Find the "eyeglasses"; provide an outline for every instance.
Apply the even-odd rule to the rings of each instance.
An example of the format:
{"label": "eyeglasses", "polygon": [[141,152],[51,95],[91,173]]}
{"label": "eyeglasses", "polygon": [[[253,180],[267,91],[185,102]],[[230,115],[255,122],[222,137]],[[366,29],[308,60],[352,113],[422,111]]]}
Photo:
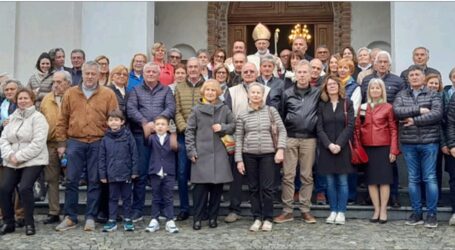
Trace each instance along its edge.
{"label": "eyeglasses", "polygon": [[217,58],[221,59],[225,57],[224,55],[215,55],[215,58]]}
{"label": "eyeglasses", "polygon": [[241,73],[246,74],[252,74],[257,73],[253,70],[246,70],[248,71],[244,71]]}
{"label": "eyeglasses", "polygon": [[178,56],[171,56],[173,55],[169,56],[169,58],[174,59],[179,59],[182,57]]}
{"label": "eyeglasses", "polygon": [[115,75],[127,77],[128,75],[129,74],[123,73],[115,73]]}

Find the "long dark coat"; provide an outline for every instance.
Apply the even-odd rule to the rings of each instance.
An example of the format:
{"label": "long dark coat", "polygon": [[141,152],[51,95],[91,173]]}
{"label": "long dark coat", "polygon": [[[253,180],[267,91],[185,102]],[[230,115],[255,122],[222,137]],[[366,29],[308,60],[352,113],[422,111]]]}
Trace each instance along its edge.
{"label": "long dark coat", "polygon": [[[320,101],[318,109],[318,113],[317,132],[319,140],[319,155],[317,165],[317,170],[319,174],[344,174],[351,173],[355,171],[351,164],[351,151],[348,142],[351,138],[353,134],[355,121],[352,100],[346,99],[348,100],[340,99],[334,112],[333,110],[331,101],[327,102]],[[341,147],[341,151],[337,154],[332,154],[328,146],[332,143],[336,144]],[[344,103],[346,100],[347,113],[347,124],[345,124],[345,118]]]}
{"label": "long dark coat", "polygon": [[[226,149],[221,139],[226,134],[233,134],[235,130],[235,122],[234,117],[230,109],[220,101],[216,105],[208,104],[199,104],[194,107],[188,119],[185,134],[185,141],[188,157],[190,160],[193,156],[197,156],[197,162],[192,164],[191,173],[191,183],[212,183],[217,184],[230,182],[233,180],[231,167]],[[220,132],[214,133],[212,129],[212,125],[217,123],[221,124],[222,128]]]}

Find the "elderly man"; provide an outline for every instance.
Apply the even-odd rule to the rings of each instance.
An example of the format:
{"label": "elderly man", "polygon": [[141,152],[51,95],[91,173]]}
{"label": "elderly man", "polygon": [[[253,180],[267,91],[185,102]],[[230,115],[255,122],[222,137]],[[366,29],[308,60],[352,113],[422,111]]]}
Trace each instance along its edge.
{"label": "elderly man", "polygon": [[295,67],[296,81],[294,87],[288,88],[283,95],[282,113],[283,121],[287,131],[287,146],[285,150],[285,160],[283,164],[282,194],[283,210],[282,214],[274,218],[274,222],[279,223],[289,222],[293,220],[293,199],[295,188],[295,180],[297,164],[299,161],[300,167],[300,177],[302,184],[299,193],[300,208],[304,222],[312,224],[317,222],[310,212],[311,199],[313,188],[313,180],[312,169],[315,159],[317,136],[316,132],[317,114],[318,105],[321,91],[317,88],[311,87],[310,83],[311,73],[311,67],[309,61],[303,60]]}
{"label": "elderly man", "polygon": [[[233,42],[232,55],[234,55],[238,53],[244,53],[242,54],[246,55],[246,43],[242,40],[237,40]],[[233,72],[235,68],[235,65],[232,57],[225,59],[225,65],[228,67],[229,71],[229,72]],[[241,69],[237,71],[239,71],[242,69],[240,68]]]}
{"label": "elderly man", "polygon": [[382,50],[378,48],[374,48],[370,51],[369,55],[371,67],[359,73],[357,77],[357,82],[358,84],[362,84],[364,78],[367,76],[372,74],[374,70],[374,62],[376,58],[377,53],[381,51]]}
{"label": "elderly man", "polygon": [[304,56],[303,60],[304,59],[308,61],[310,61],[314,58],[312,57],[306,53],[308,48],[307,42],[306,42],[305,38],[301,37],[296,37],[293,42],[292,45],[292,51],[300,51]]}
{"label": "elderly man", "polygon": [[143,211],[145,200],[145,191],[147,180],[150,155],[150,148],[145,145],[146,139],[155,131],[154,126],[154,118],[160,115],[167,117],[169,119],[174,119],[176,107],[172,91],[169,87],[164,85],[159,82],[160,66],[152,61],[144,65],[143,74],[144,82],[133,88],[129,94],[127,102],[127,113],[131,127],[131,130],[136,141],[139,158],[139,178],[133,182],[133,191],[132,218],[134,223],[143,219]]}
{"label": "elderly man", "polygon": [[[413,50],[412,56],[413,54],[413,58],[414,65],[419,65],[423,70],[425,76],[429,74],[436,74],[440,76],[441,78],[441,75],[439,71],[433,68],[427,66],[430,57],[428,48],[422,47],[418,47]],[[409,73],[409,68],[402,72],[400,76],[405,82],[405,83],[409,85],[409,82],[407,77]]]}
{"label": "elderly man", "polygon": [[49,210],[47,218],[44,220],[44,224],[49,224],[56,223],[60,221],[59,215],[60,211],[59,194],[59,180],[61,168],[57,148],[58,150],[58,144],[56,132],[56,128],[62,104],[62,98],[65,92],[71,85],[71,75],[66,71],[58,71],[53,74],[53,79],[52,92],[47,94],[43,99],[40,108],[41,113],[44,115],[49,125],[49,128],[47,144],[49,155],[49,165],[44,168],[44,174],[45,180],[48,184],[48,198]]}
{"label": "elderly man", "polygon": [[319,45],[316,50],[315,57],[321,61],[323,65],[323,70],[326,74],[328,70],[328,65],[330,57],[330,51],[326,45]]}
{"label": "elderly man", "polygon": [[253,63],[256,67],[257,70],[260,66],[260,59],[265,56],[269,55],[273,56],[276,66],[273,73],[275,77],[279,77],[278,72],[284,72],[284,68],[279,58],[271,54],[270,54],[269,50],[271,33],[267,27],[261,23],[256,25],[253,31],[252,36],[254,40],[257,51],[255,54],[248,55],[247,61]]}
{"label": "elderly man", "polygon": [[[241,71],[243,82],[240,84],[228,89],[225,94],[225,103],[232,111],[236,119],[239,114],[248,110],[248,87],[251,83],[256,82],[256,78],[258,77],[258,72],[256,66],[252,63],[248,62],[243,67]],[[234,182],[230,183],[230,200],[229,213],[227,217],[225,217],[225,222],[230,223],[234,222],[240,219],[242,190],[243,175],[240,174],[232,160],[231,164]],[[270,102],[269,96],[270,88],[265,85],[264,100],[269,106]]]}
{"label": "elderly man", "polygon": [[58,150],[59,158],[63,157],[65,153],[68,160],[66,175],[65,196],[65,218],[56,228],[57,231],[63,231],[74,228],[78,222],[77,215],[77,211],[79,195],[79,182],[82,171],[86,167],[88,180],[86,219],[84,229],[86,231],[95,231],[95,218],[97,214],[100,195],[100,185],[98,171],[98,151],[101,139],[104,135],[107,128],[106,122],[108,117],[108,113],[118,108],[117,98],[112,90],[98,84],[100,69],[98,64],[93,61],[88,61],[82,65],[82,83],[67,90],[63,97],[61,107],[61,111],[57,125],[55,139],[59,144]]}
{"label": "elderly man", "polygon": [[172,65],[174,68],[179,64],[181,63],[182,58],[182,54],[180,50],[176,48],[172,48],[167,51],[168,58],[168,63]]}
{"label": "elderly man", "polygon": [[321,87],[324,79],[321,75],[321,74],[323,71],[323,65],[321,61],[318,59],[316,58],[310,61],[311,70],[310,75],[310,85],[313,87]]}
{"label": "elderly man", "polygon": [[180,204],[180,212],[177,216],[177,221],[182,221],[188,219],[189,215],[188,182],[190,175],[191,162],[187,158],[185,143],[185,133],[188,118],[191,113],[192,109],[198,102],[201,97],[200,94],[200,90],[204,82],[204,79],[201,74],[201,65],[199,61],[196,57],[193,57],[188,59],[186,67],[188,76],[186,82],[181,84],[177,85],[175,93],[176,107],[176,113],[175,117],[178,134],[178,141],[179,145],[178,154],[178,168],[177,175]]}
{"label": "elderly man", "polygon": [[81,68],[85,61],[85,52],[81,49],[74,49],[71,53],[71,62],[73,66],[74,67],[70,69],[70,71],[72,78],[72,83],[73,85],[77,85],[81,83],[82,79],[82,72]]}
{"label": "elderly man", "polygon": [[[390,54],[386,51],[379,51],[376,56],[373,67],[374,68],[373,73],[369,75],[364,78],[361,85],[362,99],[362,103],[367,102],[367,95],[368,85],[371,79],[376,78],[381,78],[384,82],[386,88],[387,100],[388,103],[393,104],[396,96],[406,86],[403,79],[394,74],[390,72],[391,63],[392,63]],[[392,163],[394,180],[391,186],[391,193],[390,202],[391,206],[397,208],[401,206],[399,199],[398,186],[399,182],[398,169],[396,161]]]}
{"label": "elderly man", "polygon": [[439,149],[440,133],[440,124],[443,114],[443,110],[441,96],[437,93],[428,89],[424,85],[425,76],[424,71],[420,66],[415,65],[409,68],[407,78],[410,84],[410,88],[400,91],[394,101],[393,106],[396,117],[400,120],[400,137],[401,147],[408,169],[408,182],[410,200],[413,211],[406,223],[408,225],[416,225],[424,223],[422,214],[421,191],[420,184],[422,180],[425,184],[427,215],[425,222],[425,227],[430,228],[435,228],[438,224],[436,216],[437,211],[438,191],[438,187],[436,179],[436,169],[437,153]]}
{"label": "elderly man", "polygon": [[232,87],[237,85],[243,82],[243,80],[241,74],[242,69],[245,64],[247,60],[246,54],[238,52],[233,55],[232,60],[234,66],[234,70],[229,73],[229,76],[228,87]]}
{"label": "elderly man", "polygon": [[261,58],[260,69],[260,75],[257,79],[257,82],[261,83],[270,88],[269,98],[270,100],[270,105],[274,107],[278,110],[280,110],[281,99],[284,87],[284,83],[282,79],[278,78],[273,75],[273,71],[275,68],[274,57],[268,55]]}

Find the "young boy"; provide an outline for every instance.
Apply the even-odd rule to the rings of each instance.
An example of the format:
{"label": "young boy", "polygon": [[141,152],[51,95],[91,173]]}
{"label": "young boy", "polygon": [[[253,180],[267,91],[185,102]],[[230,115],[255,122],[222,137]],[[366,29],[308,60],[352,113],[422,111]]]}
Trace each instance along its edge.
{"label": "young boy", "polygon": [[134,231],[134,225],[131,219],[132,189],[132,184],[131,180],[138,176],[138,155],[134,138],[128,128],[124,126],[125,120],[123,113],[119,110],[115,110],[109,113],[107,124],[109,128],[102,140],[101,140],[99,152],[99,169],[100,181],[103,183],[109,183],[109,219],[103,228],[103,232],[110,232],[116,230],[118,225],[116,223],[118,202],[121,195],[123,205],[124,217],[124,231]]}
{"label": "young boy", "polygon": [[167,221],[165,227],[166,231],[172,233],[176,233],[180,230],[176,226],[174,221],[173,200],[173,188],[175,184],[175,178],[177,142],[176,133],[168,134],[169,126],[169,119],[163,116],[157,116],[154,121],[155,131],[156,133],[149,136],[148,142],[151,152],[149,167],[149,175],[152,188],[152,218],[146,229],[147,232],[154,232],[159,230],[159,223],[158,218],[160,214],[160,210],[162,210]]}

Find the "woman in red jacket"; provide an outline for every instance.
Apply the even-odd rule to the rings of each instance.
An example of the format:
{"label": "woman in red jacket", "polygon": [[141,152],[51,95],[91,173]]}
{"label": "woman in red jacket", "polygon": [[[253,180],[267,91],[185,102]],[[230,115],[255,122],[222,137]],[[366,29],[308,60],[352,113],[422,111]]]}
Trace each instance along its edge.
{"label": "woman in red jacket", "polygon": [[378,222],[382,224],[387,222],[387,207],[390,191],[390,186],[393,182],[393,175],[391,163],[395,161],[399,153],[398,144],[397,124],[393,110],[392,105],[387,103],[387,97],[384,82],[378,78],[374,78],[369,82],[367,96],[367,102],[361,105],[359,114],[356,120],[356,132],[369,157],[369,161],[366,168],[366,182],[368,186],[369,193],[374,206],[374,212],[373,217],[369,220],[372,222]]}

